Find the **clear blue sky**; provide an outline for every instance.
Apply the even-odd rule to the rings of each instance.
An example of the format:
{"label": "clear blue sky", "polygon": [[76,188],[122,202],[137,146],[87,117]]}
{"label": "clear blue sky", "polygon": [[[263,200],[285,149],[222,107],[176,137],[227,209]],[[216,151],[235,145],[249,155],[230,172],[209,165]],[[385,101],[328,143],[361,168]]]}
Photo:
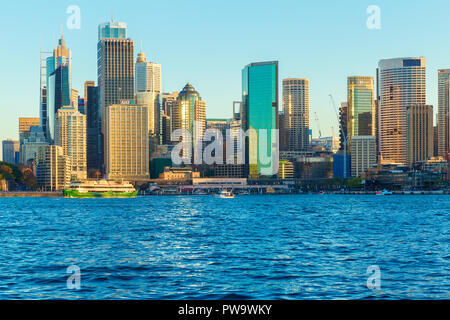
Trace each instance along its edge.
{"label": "clear blue sky", "polygon": [[[207,117],[231,117],[232,101],[241,98],[241,69],[250,62],[279,60],[280,81],[286,77],[303,77],[310,79],[310,123],[314,137],[318,134],[313,112],[318,114],[322,135],[330,135],[332,125],[337,135],[338,128],[335,114],[329,103],[328,94],[333,93],[337,104],[346,100],[346,77],[352,75],[374,76],[379,59],[408,56],[425,56],[427,60],[427,103],[434,105],[437,111],[437,68],[450,68],[450,27],[448,15],[450,4],[447,0],[424,1],[410,0],[382,1],[378,0],[316,1],[291,0],[267,1],[241,0],[213,1],[209,0],[123,1],[77,0],[66,1],[5,1],[0,12],[2,48],[0,52],[0,81],[1,95],[0,140],[8,138],[18,139],[18,117],[23,116],[38,116],[39,76],[39,51],[41,38],[43,49],[50,51],[56,46],[62,24],[67,45],[73,52],[73,87],[83,93],[84,80],[96,80],[96,59],[97,25],[112,18],[128,24],[128,36],[136,41],[136,53],[142,40],[143,50],[151,60],[162,64],[164,92],[179,91],[187,81],[191,82],[207,103]],[[69,15],[65,11],[69,5],[78,5],[81,10],[81,29],[69,31],[65,25]],[[381,30],[368,30],[366,8],[373,4],[381,8]]]}

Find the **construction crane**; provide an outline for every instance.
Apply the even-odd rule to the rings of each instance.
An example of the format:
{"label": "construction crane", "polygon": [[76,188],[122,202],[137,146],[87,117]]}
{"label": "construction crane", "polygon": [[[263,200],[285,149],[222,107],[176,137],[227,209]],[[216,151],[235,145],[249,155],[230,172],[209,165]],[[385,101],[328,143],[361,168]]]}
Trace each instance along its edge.
{"label": "construction crane", "polygon": [[[347,153],[347,133],[343,132],[342,131],[343,140],[344,138],[343,144],[344,148],[343,173],[343,178],[346,179],[347,177],[347,167],[346,163]],[[330,99],[336,115],[338,123],[339,123],[339,117],[333,96],[330,93],[329,95]]]}
{"label": "construction crane", "polygon": [[314,112],[315,116],[315,120],[317,127],[319,135],[319,138],[323,137],[322,136],[320,128],[318,116],[316,112]]}

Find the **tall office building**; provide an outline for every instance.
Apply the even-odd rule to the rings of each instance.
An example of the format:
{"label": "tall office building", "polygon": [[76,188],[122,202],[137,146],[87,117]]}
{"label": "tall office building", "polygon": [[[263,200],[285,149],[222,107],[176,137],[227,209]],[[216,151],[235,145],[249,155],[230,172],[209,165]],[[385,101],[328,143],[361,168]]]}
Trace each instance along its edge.
{"label": "tall office building", "polygon": [[289,151],[306,151],[309,147],[309,82],[307,79],[295,78],[290,78],[286,79],[283,79],[283,121],[279,121],[283,123],[283,128],[286,132],[288,148]]}
{"label": "tall office building", "polygon": [[373,77],[357,76],[348,77],[347,84],[348,91],[347,110],[347,129],[348,137],[370,135],[375,136],[375,108],[374,85],[374,81]]}
{"label": "tall office building", "polygon": [[359,177],[362,173],[366,172],[369,168],[376,164],[376,152],[375,137],[372,135],[361,135],[352,137],[351,160],[351,173],[352,177]]}
{"label": "tall office building", "polygon": [[162,116],[161,111],[160,97],[162,84],[161,83],[161,65],[157,63],[147,61],[144,53],[140,52],[138,55],[135,67],[135,76],[136,100],[137,104],[148,106],[149,114],[149,129],[151,134],[158,137],[158,142],[160,142],[160,134],[161,118]]}
{"label": "tall office building", "polygon": [[36,158],[36,179],[39,186],[45,190],[55,191],[64,189],[70,186],[71,178],[71,165],[69,156],[65,155],[62,147],[53,145],[39,147]]}
{"label": "tall office building", "polygon": [[161,65],[155,62],[147,61],[144,52],[140,52],[138,55],[135,67],[136,88],[136,92],[155,92],[160,93],[162,92],[161,71]]}
{"label": "tall office building", "polygon": [[446,157],[450,150],[450,94],[449,90],[450,80],[450,69],[442,69],[438,71],[438,112],[437,116],[438,132],[438,155],[441,156]]}
{"label": "tall office building", "polygon": [[347,136],[348,136],[348,132],[347,127],[348,123],[347,118],[348,120],[348,103],[346,102],[342,102],[340,107],[339,114],[339,135],[340,143],[339,150],[344,150],[344,142]]}
{"label": "tall office building", "polygon": [[[98,56],[98,68],[99,108],[100,114],[99,119],[99,123],[102,133],[100,136],[100,149],[104,151],[103,142],[103,138],[105,131],[103,116],[108,106],[119,103],[127,100],[131,102],[134,98],[134,41],[126,37],[126,24],[121,22],[111,21],[99,25],[98,30],[98,44],[97,48]],[[103,165],[103,151],[99,160]]]}
{"label": "tall office building", "polygon": [[87,135],[87,168],[89,176],[95,176],[97,172],[102,172],[103,150],[103,146],[100,117],[101,113],[99,103],[99,86],[88,86],[87,89],[86,98],[87,102],[86,107]]}
{"label": "tall office building", "polygon": [[[242,127],[244,131],[251,129],[256,130],[256,136],[250,136],[246,143],[246,149],[245,163],[249,165],[249,175],[253,177],[257,177],[261,175],[268,176],[276,174],[273,165],[278,159],[279,155],[272,152],[272,137],[271,130],[277,129],[278,121],[278,61],[267,62],[251,63],[242,69]],[[266,130],[266,140],[264,136],[263,139],[266,143],[266,150],[262,150],[262,146],[258,145],[260,141],[259,136],[264,132],[260,130]],[[260,155],[265,155],[270,161],[263,161]]]}
{"label": "tall office building", "polygon": [[87,141],[86,136],[86,116],[77,111],[75,108],[64,108],[59,109],[55,121],[55,144],[62,147],[64,155],[69,156],[71,163],[71,176],[77,180],[87,180],[87,149],[86,145]]}
{"label": "tall office building", "polygon": [[424,57],[416,58],[401,58],[381,60],[379,63],[378,73],[379,107],[379,122],[380,154],[384,162],[391,162],[405,164],[407,163],[407,137],[406,118],[407,107],[417,104],[426,104],[425,81],[425,72],[426,66]]}
{"label": "tall office building", "polygon": [[18,159],[19,147],[20,146],[19,141],[16,141],[11,139],[7,139],[7,140],[2,141],[2,158],[4,162],[7,162],[12,164],[16,164]]}
{"label": "tall office building", "polygon": [[105,159],[106,175],[107,179],[123,179],[133,181],[137,181],[149,179],[149,147],[148,112],[148,107],[144,106],[123,104],[114,104],[106,107],[105,120]]}
{"label": "tall office building", "polygon": [[95,81],[85,81],[84,86],[84,105],[87,106],[88,102],[88,88],[91,87],[95,87]]}
{"label": "tall office building", "polygon": [[433,133],[434,129],[433,124],[433,105],[415,104],[407,107],[407,159],[407,163],[410,167],[417,162],[424,162],[433,156]]}
{"label": "tall office building", "polygon": [[46,82],[47,86],[46,91],[46,119],[44,119],[47,138],[51,143],[54,139],[54,123],[56,114],[61,107],[71,105],[73,101],[72,82],[72,62],[71,51],[66,46],[62,34],[57,47],[53,52],[53,55],[46,59]]}
{"label": "tall office building", "polygon": [[161,119],[162,119],[161,124],[161,144],[172,144],[171,139],[171,134],[173,130],[172,127],[172,111],[176,103],[179,92],[176,91],[171,93],[163,93],[161,96],[162,100],[161,105],[161,114],[162,112]]}
{"label": "tall office building", "polygon": [[200,95],[189,82],[188,82],[179,94],[172,110],[172,130],[174,131],[180,129],[186,130],[190,133],[191,137],[190,145],[192,162],[194,159],[194,149],[202,140],[205,131],[206,121],[206,102],[202,100]]}

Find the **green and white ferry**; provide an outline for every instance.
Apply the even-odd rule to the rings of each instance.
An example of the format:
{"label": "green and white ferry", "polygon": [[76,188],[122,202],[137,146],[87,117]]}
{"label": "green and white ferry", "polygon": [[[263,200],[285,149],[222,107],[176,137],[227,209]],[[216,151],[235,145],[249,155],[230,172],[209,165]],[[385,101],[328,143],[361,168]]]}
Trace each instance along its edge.
{"label": "green and white ferry", "polygon": [[63,190],[64,197],[69,198],[129,198],[136,197],[138,192],[131,183],[123,181],[115,181],[100,180],[96,181],[92,181],[76,182],[71,183],[70,188]]}

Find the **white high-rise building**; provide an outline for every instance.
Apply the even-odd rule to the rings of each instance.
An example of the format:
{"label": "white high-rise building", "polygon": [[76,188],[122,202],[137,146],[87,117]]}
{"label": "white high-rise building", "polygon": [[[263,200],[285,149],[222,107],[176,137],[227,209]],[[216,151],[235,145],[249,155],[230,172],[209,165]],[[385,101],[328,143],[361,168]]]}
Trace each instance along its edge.
{"label": "white high-rise building", "polygon": [[379,113],[378,117],[379,123],[379,149],[383,162],[390,162],[403,164],[407,164],[407,129],[406,124],[408,107],[415,104],[426,104],[426,82],[425,77],[426,63],[424,57],[412,57],[410,58],[399,58],[382,60],[379,62],[378,75]]}
{"label": "white high-rise building", "polygon": [[58,110],[55,121],[55,144],[62,147],[64,154],[70,157],[71,163],[71,176],[78,180],[83,180],[87,179],[87,146],[86,123],[86,116],[71,107],[64,107]]}
{"label": "white high-rise building", "polygon": [[161,93],[162,84],[161,79],[161,64],[153,62],[148,62],[144,53],[140,52],[136,61],[135,70],[136,92],[154,92]]}
{"label": "white high-rise building", "polygon": [[154,62],[148,62],[144,53],[140,52],[135,65],[135,75],[136,101],[138,105],[147,106],[148,108],[148,122],[149,133],[152,135],[158,135],[160,130],[160,125],[161,107],[160,98],[162,85],[161,82],[161,65]]}

